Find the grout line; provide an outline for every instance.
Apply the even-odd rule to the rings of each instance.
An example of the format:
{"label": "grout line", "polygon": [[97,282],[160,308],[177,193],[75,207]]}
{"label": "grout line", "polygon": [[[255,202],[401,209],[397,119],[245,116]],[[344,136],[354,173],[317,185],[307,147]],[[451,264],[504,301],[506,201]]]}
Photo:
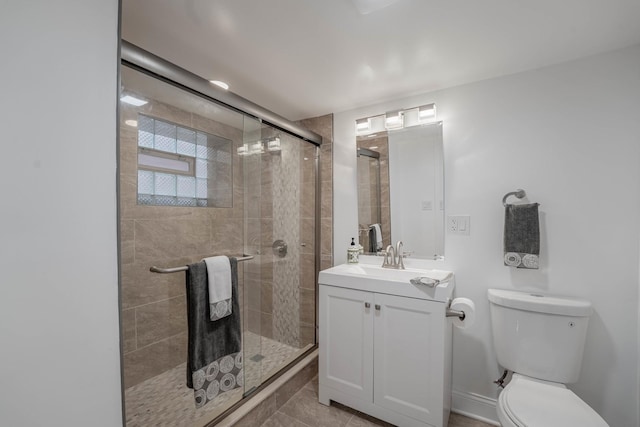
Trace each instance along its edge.
{"label": "grout line", "polygon": [[[146,346],[136,348],[136,350],[126,353],[124,354],[130,354],[136,351],[142,350],[147,348],[151,346],[168,340],[176,337],[184,333],[185,332],[180,332],[180,333],[169,336],[149,344],[145,345]],[[136,335],[136,345],[137,343],[137,333]]]}
{"label": "grout line", "polygon": [[169,297],[164,299],[146,303],[132,307],[126,308],[125,310],[133,309],[137,309],[143,307],[149,306],[150,305],[168,301],[173,299],[180,298],[184,298],[186,295],[186,293],[178,295]]}

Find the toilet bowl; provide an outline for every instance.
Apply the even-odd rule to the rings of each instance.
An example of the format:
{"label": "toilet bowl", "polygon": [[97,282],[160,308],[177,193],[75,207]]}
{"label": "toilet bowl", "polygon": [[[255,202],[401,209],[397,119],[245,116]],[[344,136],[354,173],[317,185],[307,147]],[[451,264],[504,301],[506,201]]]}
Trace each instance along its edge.
{"label": "toilet bowl", "polygon": [[578,381],[580,372],[589,316],[592,312],[591,302],[579,299],[508,290],[489,289],[488,296],[490,307],[493,341],[499,365],[513,373],[512,379],[500,393],[497,404],[498,419],[503,427],[608,427],[599,414],[563,384]]}
{"label": "toilet bowl", "polygon": [[514,374],[512,380],[499,395],[497,407],[498,419],[503,427],[607,427],[608,425],[594,410],[570,390],[561,384],[543,381],[516,374]]}

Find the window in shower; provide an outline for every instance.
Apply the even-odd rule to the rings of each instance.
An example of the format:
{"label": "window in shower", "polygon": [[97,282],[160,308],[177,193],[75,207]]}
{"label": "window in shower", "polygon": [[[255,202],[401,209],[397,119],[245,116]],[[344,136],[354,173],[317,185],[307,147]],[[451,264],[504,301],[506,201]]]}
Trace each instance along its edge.
{"label": "window in shower", "polygon": [[138,204],[145,205],[207,207],[232,207],[232,141],[224,138],[145,115],[138,114]]}

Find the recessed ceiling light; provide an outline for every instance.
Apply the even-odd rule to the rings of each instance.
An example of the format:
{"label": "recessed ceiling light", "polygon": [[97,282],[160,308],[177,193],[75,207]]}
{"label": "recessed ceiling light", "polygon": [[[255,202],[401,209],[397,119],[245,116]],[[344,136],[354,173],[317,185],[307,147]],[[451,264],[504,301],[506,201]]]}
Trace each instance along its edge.
{"label": "recessed ceiling light", "polygon": [[216,80],[210,80],[210,84],[211,83],[220,87],[225,90],[227,90],[229,89],[229,85],[226,83],[222,81]]}
{"label": "recessed ceiling light", "polygon": [[137,127],[138,123],[137,120],[125,120],[125,124],[133,127]]}
{"label": "recessed ceiling light", "polygon": [[148,101],[137,98],[130,95],[125,95],[120,98],[121,101],[135,106],[140,106],[144,105],[148,103]]}

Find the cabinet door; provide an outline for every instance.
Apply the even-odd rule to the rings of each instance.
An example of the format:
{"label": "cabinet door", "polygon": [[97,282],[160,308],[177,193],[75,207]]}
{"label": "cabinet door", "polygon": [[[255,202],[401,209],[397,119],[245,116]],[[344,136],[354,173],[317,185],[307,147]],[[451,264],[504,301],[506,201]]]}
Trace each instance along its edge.
{"label": "cabinet door", "polygon": [[380,294],[375,294],[374,327],[374,371],[375,379],[374,404],[406,415],[433,425],[441,425],[443,408],[443,339],[445,318],[443,304],[431,301]]}
{"label": "cabinet door", "polygon": [[342,288],[320,285],[320,311],[319,338],[320,356],[319,381],[324,385],[369,402],[373,401],[373,294],[366,292]]}

